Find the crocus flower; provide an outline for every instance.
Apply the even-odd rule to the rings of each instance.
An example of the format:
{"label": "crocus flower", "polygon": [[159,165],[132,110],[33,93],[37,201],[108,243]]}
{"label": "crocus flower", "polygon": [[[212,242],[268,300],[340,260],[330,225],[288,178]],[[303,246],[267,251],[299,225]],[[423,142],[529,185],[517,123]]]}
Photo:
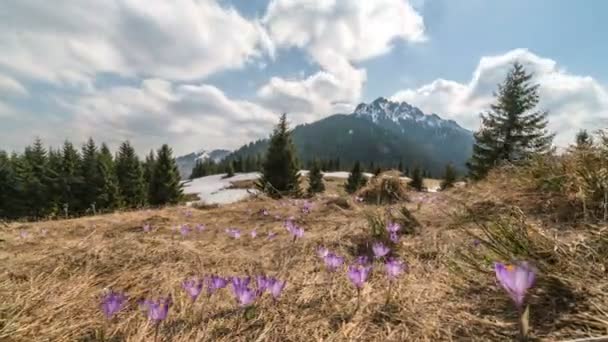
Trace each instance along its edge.
{"label": "crocus flower", "polygon": [[257,236],[257,232],[255,229],[251,231],[250,234],[252,238],[256,238]]}
{"label": "crocus flower", "polygon": [[389,235],[389,239],[394,243],[398,243],[399,241],[399,235],[395,232],[391,232]]}
{"label": "crocus flower", "polygon": [[237,288],[246,287],[249,285],[251,279],[249,278],[251,277],[245,277],[241,278],[237,277],[232,277],[231,280],[231,282],[233,286],[233,288]]}
{"label": "crocus flower", "polygon": [[351,265],[348,270],[348,277],[351,282],[359,289],[361,289],[367,280],[368,277],[371,270],[371,266]]}
{"label": "crocus flower", "polygon": [[319,257],[320,258],[324,258],[329,254],[329,250],[326,248],[322,246],[321,246],[317,248],[317,254]]}
{"label": "crocus flower", "polygon": [[104,314],[108,319],[112,318],[118,312],[123,309],[127,301],[127,297],[123,294],[117,293],[111,291],[103,297],[101,307]]}
{"label": "crocus flower", "polygon": [[373,244],[372,248],[374,255],[377,259],[384,257],[390,252],[390,249],[382,243],[380,242]]}
{"label": "crocus flower", "polygon": [[386,228],[386,230],[390,233],[397,233],[401,228],[401,226],[397,223],[396,223],[392,222],[394,223],[389,223]]}
{"label": "crocus flower", "polygon": [[263,209],[261,212],[263,216],[268,216],[270,214],[268,210],[267,209]]}
{"label": "crocus flower", "polygon": [[182,283],[182,286],[191,298],[194,302],[198,297],[202,291],[203,286],[203,282],[200,280],[190,279],[192,280],[187,280]]}
{"label": "crocus flower", "polygon": [[269,285],[269,278],[263,275],[261,275],[256,277],[257,287],[257,295],[260,296],[265,292]]}
{"label": "crocus flower", "polygon": [[171,299],[172,298],[168,297],[164,299],[159,299],[158,301],[144,300],[141,304],[147,311],[148,318],[153,321],[157,323],[161,321],[165,320],[168,314],[169,308],[172,303]]}
{"label": "crocus flower", "polygon": [[362,265],[368,265],[370,261],[369,262],[369,257],[366,255],[362,255],[358,257],[357,256],[356,262],[357,264]]}
{"label": "crocus flower", "polygon": [[324,261],[326,266],[329,271],[334,271],[343,264],[344,260],[343,258],[330,252],[325,256]]}
{"label": "crocus flower", "polygon": [[197,224],[196,229],[200,232],[202,232],[206,230],[206,226],[203,224]]}
{"label": "crocus flower", "polygon": [[302,238],[304,233],[304,230],[300,227],[297,226],[293,221],[289,220],[285,222],[285,227],[294,238],[294,242],[297,238]]}
{"label": "crocus flower", "polygon": [[180,231],[181,235],[184,236],[188,235],[189,231],[190,233],[190,227],[189,229],[188,225],[185,224],[181,226]]}
{"label": "crocus flower", "polygon": [[211,275],[211,276],[206,277],[207,287],[207,291],[209,295],[211,295],[218,290],[226,287],[228,282],[226,279],[215,275]]}
{"label": "crocus flower", "polygon": [[535,276],[535,270],[526,262],[522,262],[517,265],[504,264],[496,262],[495,265],[495,270],[496,276],[499,282],[513,300],[518,307],[522,307],[527,290],[534,284]]}
{"label": "crocus flower", "polygon": [[247,277],[243,278],[233,277],[232,280],[233,294],[234,292],[235,297],[241,306],[247,306],[251,304],[255,301],[256,297],[256,292],[248,288],[249,283],[251,278]]}
{"label": "crocus flower", "polygon": [[393,280],[397,278],[405,269],[405,268],[404,264],[400,261],[398,260],[392,259],[388,261],[387,261],[385,265],[385,269],[389,280]]}
{"label": "crocus flower", "polygon": [[240,238],[241,234],[239,230],[234,228],[232,229],[226,229],[226,232],[227,234],[235,239],[236,239]]}
{"label": "crocus flower", "polygon": [[286,284],[286,282],[284,281],[280,281],[275,278],[268,278],[267,281],[267,286],[269,291],[275,300],[277,300],[280,296]]}
{"label": "crocus flower", "polygon": [[309,214],[312,210],[313,206],[312,202],[308,201],[305,201],[302,208],[302,212],[305,214]]}
{"label": "crocus flower", "polygon": [[151,231],[151,227],[150,224],[145,224],[143,227],[143,231],[145,232],[149,232]]}

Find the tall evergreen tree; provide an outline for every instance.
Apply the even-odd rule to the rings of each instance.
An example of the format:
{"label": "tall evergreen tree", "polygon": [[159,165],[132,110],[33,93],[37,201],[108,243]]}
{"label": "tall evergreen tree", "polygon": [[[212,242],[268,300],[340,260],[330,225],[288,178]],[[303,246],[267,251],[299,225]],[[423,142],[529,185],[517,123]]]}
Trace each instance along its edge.
{"label": "tall evergreen tree", "polygon": [[294,146],[291,136],[291,132],[288,128],[286,114],[283,114],[271,137],[262,170],[262,174],[258,186],[261,190],[273,197],[280,197],[284,195],[300,196],[301,192],[298,173],[299,169]]}
{"label": "tall evergreen tree", "polygon": [[182,188],[180,180],[179,173],[176,162],[172,155],[172,150],[168,145],[164,144],[158,151],[156,161],[154,164],[154,170],[151,178],[152,182],[150,185],[150,203],[154,205],[173,204],[177,204],[182,195]]}
{"label": "tall evergreen tree", "polygon": [[234,176],[235,174],[234,162],[232,161],[230,161],[226,163],[225,169],[225,173],[226,173],[223,178],[230,178]]}
{"label": "tall evergreen tree", "polygon": [[26,215],[39,218],[50,214],[50,194],[51,180],[48,173],[48,158],[46,149],[44,148],[40,139],[36,138],[33,146],[26,147],[24,154],[22,158],[17,158],[16,171],[17,177],[21,187],[20,191],[22,203],[28,207],[23,210],[28,213]]}
{"label": "tall evergreen tree", "polygon": [[12,218],[17,218],[22,209],[18,207],[20,194],[16,175],[11,160],[6,152],[0,150],[0,219],[5,218],[14,219]]}
{"label": "tall evergreen tree", "polygon": [[492,167],[502,162],[515,162],[523,160],[534,154],[550,152],[553,136],[547,132],[547,112],[535,110],[539,100],[538,85],[531,84],[532,74],[526,72],[521,64],[516,62],[510,70],[502,84],[498,85],[498,91],[495,95],[496,103],[492,105],[489,112],[481,115],[482,121],[482,126],[479,131],[475,133],[475,141],[472,158],[468,164],[471,176],[475,179],[482,179]]}
{"label": "tall evergreen tree", "polygon": [[143,176],[144,182],[147,186],[146,187],[146,193],[148,202],[152,203],[150,199],[151,199],[151,186],[153,182],[153,177],[156,160],[155,152],[152,149],[149,154],[145,158],[144,162],[142,164]]}
{"label": "tall evergreen tree", "polygon": [[100,179],[99,188],[100,191],[96,200],[97,206],[100,210],[106,209],[111,210],[119,208],[121,205],[120,193],[112,155],[107,145],[102,144],[98,157],[98,171]]}
{"label": "tall evergreen tree", "polygon": [[81,176],[81,158],[78,152],[74,147],[72,143],[66,140],[64,143],[62,151],[62,162],[60,178],[61,194],[61,203],[67,211],[66,214],[75,214],[81,211],[89,205],[84,203],[81,198],[83,184],[83,180]]}
{"label": "tall evergreen tree", "polygon": [[362,172],[361,167],[359,161],[356,161],[350,173],[345,186],[345,190],[349,193],[353,193],[355,192],[366,184],[366,180]]}
{"label": "tall evergreen tree", "polygon": [[143,177],[143,171],[139,160],[133,148],[127,140],[120,145],[116,160],[115,167],[120,191],[121,197],[127,207],[134,208],[144,205],[146,201],[146,189]]}
{"label": "tall evergreen tree", "polygon": [[325,191],[325,186],[323,182],[323,177],[318,160],[314,160],[311,168],[309,174],[309,179],[308,196],[312,196],[316,193],[320,193]]}
{"label": "tall evergreen tree", "polygon": [[101,183],[98,164],[98,153],[97,146],[91,137],[89,139],[82,149],[81,175],[83,182],[80,195],[83,205],[88,208],[93,206],[97,207],[96,202],[100,192],[100,183]]}
{"label": "tall evergreen tree", "polygon": [[442,191],[453,186],[456,180],[456,174],[455,170],[451,164],[447,164],[445,168],[443,179],[440,185]]}
{"label": "tall evergreen tree", "polygon": [[413,188],[418,191],[421,191],[423,187],[423,178],[422,173],[419,167],[415,167],[412,172],[411,180],[408,184]]}

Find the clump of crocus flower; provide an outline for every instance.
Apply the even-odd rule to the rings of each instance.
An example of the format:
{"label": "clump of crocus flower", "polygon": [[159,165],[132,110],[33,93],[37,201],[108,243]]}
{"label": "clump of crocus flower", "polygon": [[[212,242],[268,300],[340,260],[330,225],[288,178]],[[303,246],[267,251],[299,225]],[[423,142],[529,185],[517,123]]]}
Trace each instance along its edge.
{"label": "clump of crocus flower", "polygon": [[233,292],[237,301],[240,306],[245,307],[249,306],[255,301],[256,297],[256,291],[252,290],[248,286],[250,282],[250,278],[248,277],[243,278],[233,277],[232,282]]}
{"label": "clump of crocus flower", "polygon": [[127,297],[123,294],[111,291],[102,297],[101,308],[106,318],[110,319],[116,314],[124,308],[127,302]]}
{"label": "clump of crocus flower", "polygon": [[524,308],[524,303],[527,292],[534,284],[536,273],[533,267],[527,262],[521,262],[517,264],[505,264],[496,262],[494,266],[497,279],[500,284],[505,290],[514,302],[520,316],[519,324],[520,330],[520,338],[525,339],[528,333],[528,307]]}
{"label": "clump of crocus flower", "polygon": [[356,287],[357,293],[357,306],[355,312],[359,310],[360,304],[361,290],[366,282],[368,278],[371,271],[371,266],[356,265],[358,264],[349,266],[347,274],[350,281]]}
{"label": "clump of crocus flower", "polygon": [[386,303],[388,306],[391,296],[392,284],[401,274],[406,269],[406,265],[404,265],[401,261],[394,259],[389,259],[385,264],[385,268],[387,276],[389,280],[389,287],[387,291],[387,296]]}
{"label": "clump of crocus flower", "polygon": [[338,269],[344,263],[344,259],[341,257],[331,252],[330,252],[324,257],[324,261],[328,271],[332,272]]}
{"label": "clump of crocus flower", "polygon": [[380,242],[378,242],[373,244],[372,248],[374,255],[377,259],[384,257],[390,253],[390,249],[387,246]]}
{"label": "clump of crocus flower", "polygon": [[228,283],[228,280],[222,277],[216,275],[206,276],[207,290],[207,292],[209,296],[210,296],[218,290],[226,287]]}
{"label": "clump of crocus flower", "polygon": [[203,287],[203,282],[199,279],[200,280],[195,279],[191,279],[183,282],[182,285],[183,289],[185,290],[192,300],[194,302],[198,297],[202,291]]}
{"label": "clump of crocus flower", "polygon": [[241,231],[235,228],[229,228],[225,230],[227,234],[235,239],[237,239],[241,237]]}

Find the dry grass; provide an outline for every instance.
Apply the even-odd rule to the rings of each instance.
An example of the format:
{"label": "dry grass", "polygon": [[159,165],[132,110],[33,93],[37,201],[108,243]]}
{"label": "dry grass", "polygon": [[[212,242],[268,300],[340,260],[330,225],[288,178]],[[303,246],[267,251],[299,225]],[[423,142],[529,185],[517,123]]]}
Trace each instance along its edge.
{"label": "dry grass", "polygon": [[[362,292],[362,306],[356,313],[356,292],[343,272],[329,278],[314,251],[321,244],[352,261],[371,244],[366,218],[367,206],[346,200],[344,205],[333,197],[318,197],[311,215],[303,215],[296,203],[258,199],[203,211],[193,210],[190,218],[179,208],[113,214],[70,220],[0,226],[0,341],[100,341],[101,330],[105,331],[106,341],[152,341],[154,331],[136,304],[138,298],[172,295],[174,303],[159,333],[159,340],[170,341],[487,341],[512,340],[516,330],[513,316],[503,291],[495,286],[491,272],[474,273],[479,281],[473,282],[453,271],[452,263],[460,247],[470,245],[470,237],[453,228],[452,216],[447,214],[461,201],[476,201],[497,193],[485,188],[464,188],[446,192],[417,194],[407,206],[422,227],[417,235],[403,237],[394,253],[409,264],[410,272],[398,280],[393,288],[392,305],[384,305],[387,283],[381,265],[375,265],[371,279]],[[234,301],[231,290],[225,289],[210,298],[201,297],[193,306],[180,286],[188,276],[202,276],[207,274],[234,275],[274,275],[289,282],[277,305],[266,296],[257,304],[254,313],[246,319]],[[608,306],[596,296],[584,306],[577,306],[576,317],[588,317],[589,325],[571,323],[557,324],[533,318],[532,331],[535,337],[553,341],[561,338],[582,336],[608,329],[594,305],[608,310]],[[99,310],[100,296],[106,288],[126,292],[130,298],[129,307],[108,323]],[[275,214],[283,218],[294,215],[306,232],[304,238],[293,243]],[[183,237],[173,228],[184,223],[205,223],[208,230]],[[239,239],[231,239],[223,232],[226,227],[238,227],[247,233],[254,228],[261,234],[254,240],[246,233]],[[559,313],[560,307],[537,305],[532,312],[533,317],[541,317],[549,307]],[[330,194],[342,193],[339,184],[327,183]],[[608,282],[599,279],[593,286],[593,292],[605,288]],[[149,222],[155,229],[145,234],[141,226]],[[276,239],[268,241],[265,232],[279,232]],[[271,211],[268,217],[258,214],[263,207]],[[20,237],[21,230],[29,233],[27,238]]]}

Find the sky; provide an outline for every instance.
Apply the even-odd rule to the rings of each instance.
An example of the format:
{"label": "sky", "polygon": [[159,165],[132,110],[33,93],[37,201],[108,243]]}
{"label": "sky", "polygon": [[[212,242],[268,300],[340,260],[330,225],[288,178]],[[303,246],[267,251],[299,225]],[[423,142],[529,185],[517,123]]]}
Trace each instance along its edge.
{"label": "sky", "polygon": [[127,138],[142,154],[167,142],[178,155],[201,149],[233,148],[268,135],[281,113],[286,112],[292,124],[308,123],[336,113],[350,113],[359,102],[369,102],[380,96],[397,101],[404,101],[475,131],[479,126],[479,116],[493,101],[493,92],[514,61],[521,61],[539,85],[540,109],[549,110],[549,128],[556,133],[556,145],[569,145],[578,129],[596,130],[608,126],[608,48],[604,37],[608,24],[600,15],[608,12],[608,2],[601,0],[490,0],[69,0],[63,1],[3,0],[0,11],[0,150],[20,151],[39,136],[46,145],[60,146],[66,138],[79,145],[90,137],[108,143],[112,149]]}

